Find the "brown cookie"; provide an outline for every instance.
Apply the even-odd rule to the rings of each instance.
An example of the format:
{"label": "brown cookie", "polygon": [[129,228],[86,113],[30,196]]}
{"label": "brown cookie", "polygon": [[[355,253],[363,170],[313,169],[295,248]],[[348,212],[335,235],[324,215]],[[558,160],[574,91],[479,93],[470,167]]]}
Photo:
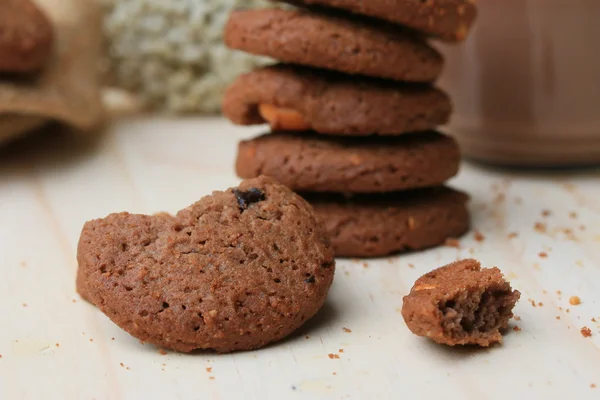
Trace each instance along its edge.
{"label": "brown cookie", "polygon": [[[305,122],[305,127],[300,124],[299,128],[332,135],[394,135],[410,132],[428,130],[447,123],[452,110],[451,101],[446,94],[427,85],[411,85],[366,78],[359,79],[332,72],[285,65],[278,65],[259,69],[239,77],[228,89],[224,97],[223,114],[235,123],[243,125],[263,124],[267,119],[273,125],[273,120],[260,113],[260,105],[268,105],[297,112],[300,120]],[[273,128],[286,130],[283,124]]]}
{"label": "brown cookie", "polygon": [[324,223],[337,257],[378,257],[404,251],[419,250],[443,244],[447,239],[459,237],[469,230],[470,220],[467,204],[469,197],[464,193],[445,187],[438,187],[413,191],[379,194],[372,194],[345,196],[340,194],[324,194],[314,193],[302,195],[313,207],[317,215]]}
{"label": "brown cookie", "polygon": [[23,73],[36,71],[44,66],[51,54],[53,38],[53,28],[50,22],[43,12],[30,0],[2,0],[0,7],[0,73]]}
{"label": "brown cookie", "polygon": [[417,280],[409,295],[404,296],[402,314],[409,329],[416,335],[428,337],[436,342],[452,346],[472,344],[487,347],[493,344],[502,342],[502,330],[507,328],[509,319],[513,316],[512,310],[520,296],[503,277],[499,268],[482,269],[478,260],[467,259],[453,263],[430,272]]}
{"label": "brown cookie", "polygon": [[259,55],[268,56],[284,62],[328,69],[342,72],[403,81],[418,82],[432,82],[440,75],[443,64],[443,57],[421,38],[412,33],[403,31],[395,27],[366,23],[358,19],[340,18],[332,15],[311,13],[299,10],[289,10],[269,9],[233,11],[225,28],[225,42],[229,47]]}
{"label": "brown cookie", "polygon": [[249,140],[240,142],[236,164],[236,173],[243,178],[250,178],[265,174],[275,178],[295,191],[337,192],[363,193],[376,192],[387,192],[439,185],[457,173],[460,159],[459,149],[453,138],[431,131],[407,135],[379,137],[337,137],[303,133],[272,133]]}
{"label": "brown cookie", "polygon": [[449,41],[461,41],[465,39],[477,15],[477,9],[474,0],[345,0],[284,0],[291,4],[309,6],[319,6],[335,8],[357,14],[369,16],[409,27],[427,34]]}
{"label": "brown cookie", "polygon": [[254,349],[284,338],[313,316],[322,306],[333,278],[335,266],[332,249],[324,231],[307,202],[270,178],[260,177],[223,192],[216,192],[172,216],[152,216],[121,213],[85,223],[77,250],[79,267],[82,271],[83,291],[114,322],[135,337],[162,347],[187,352],[197,349],[214,349],[219,352]]}

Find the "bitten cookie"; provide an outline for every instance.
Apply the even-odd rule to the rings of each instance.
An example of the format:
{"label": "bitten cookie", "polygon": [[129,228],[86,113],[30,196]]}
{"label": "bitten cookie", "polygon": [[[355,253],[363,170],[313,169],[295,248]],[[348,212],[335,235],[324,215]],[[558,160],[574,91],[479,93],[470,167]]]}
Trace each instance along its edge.
{"label": "bitten cookie", "polygon": [[297,10],[268,9],[233,11],[225,28],[225,42],[229,47],[259,55],[268,56],[284,62],[328,69],[346,73],[413,82],[432,82],[440,75],[443,65],[442,56],[422,39],[411,32],[405,32],[399,28],[366,23],[357,18],[341,18],[326,14],[318,14]]}
{"label": "bitten cookie", "polygon": [[435,36],[448,41],[461,41],[465,39],[477,15],[475,0],[345,0],[283,0],[292,4],[310,6],[322,6],[335,8],[362,15],[366,15],[409,27],[427,34]]}
{"label": "bitten cookie", "polygon": [[410,250],[419,250],[442,244],[449,238],[459,237],[469,230],[470,220],[467,204],[469,197],[464,193],[444,187],[381,194],[351,195],[310,193],[302,195],[313,207],[317,215],[324,223],[337,257],[377,257]]}
{"label": "bitten cookie", "polygon": [[[374,79],[350,77],[338,73],[284,65],[277,65],[256,70],[241,76],[229,87],[224,96],[223,109],[224,115],[237,124],[245,125],[262,124],[268,121],[275,130],[313,130],[319,133],[334,135],[360,136],[377,134],[382,135],[392,135],[432,129],[447,122],[452,110],[451,101],[446,94],[430,86],[404,84]],[[297,113],[292,126],[281,118],[273,118],[264,114],[264,106],[270,106],[279,110]]]}
{"label": "bitten cookie", "polygon": [[44,66],[51,54],[53,39],[53,28],[50,22],[43,12],[30,0],[3,0],[0,5],[0,73],[24,73],[36,71]]}
{"label": "bitten cookie", "polygon": [[184,352],[200,349],[213,349],[219,352],[254,349],[284,338],[312,317],[322,306],[334,275],[335,264],[328,238],[307,202],[270,178],[260,177],[223,192],[216,192],[172,216],[164,215],[152,216],[121,213],[85,223],[78,248],[78,260],[82,275],[83,292],[114,322],[135,337],[162,347]]}
{"label": "bitten cookie", "polygon": [[250,178],[265,174],[275,178],[295,191],[339,192],[364,193],[397,191],[416,188],[440,185],[458,172],[460,158],[459,149],[454,139],[432,131],[394,137],[348,137],[344,138],[312,134],[308,132],[300,133],[272,133],[249,140],[240,142],[236,164],[236,173],[243,178]]}
{"label": "bitten cookie", "polygon": [[496,267],[489,269],[482,268],[477,260],[468,259],[453,263],[430,272],[417,280],[409,295],[404,297],[402,314],[409,329],[418,336],[425,336],[439,343],[452,346],[472,344],[487,347],[493,344],[502,342],[502,330],[507,328],[508,322],[513,315],[512,310],[520,296],[520,292],[512,289],[510,284],[504,279],[500,270]]}

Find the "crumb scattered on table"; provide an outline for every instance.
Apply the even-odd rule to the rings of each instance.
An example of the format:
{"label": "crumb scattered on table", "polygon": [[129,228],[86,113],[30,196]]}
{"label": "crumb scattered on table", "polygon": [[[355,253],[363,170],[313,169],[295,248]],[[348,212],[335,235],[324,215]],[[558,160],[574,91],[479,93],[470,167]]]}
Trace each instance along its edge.
{"label": "crumb scattered on table", "polygon": [[538,302],[538,306],[540,307],[544,306],[543,302]]}
{"label": "crumb scattered on table", "polygon": [[55,347],[59,348],[57,347],[60,347],[60,345],[61,344],[57,343],[56,342]]}
{"label": "crumb scattered on table", "polygon": [[447,238],[445,241],[445,245],[449,247],[460,248],[460,241],[454,238]]}
{"label": "crumb scattered on table", "polygon": [[113,337],[110,339],[113,341],[116,339]]}
{"label": "crumb scattered on table", "polygon": [[515,325],[513,328],[513,331],[518,332],[522,330],[519,326]]}
{"label": "crumb scattered on table", "polygon": [[305,339],[309,339],[310,337],[311,336],[307,335],[306,334]]}
{"label": "crumb scattered on table", "polygon": [[206,371],[209,373],[212,372],[212,367],[206,367]]}
{"label": "crumb scattered on table", "polygon": [[76,303],[76,299],[72,299],[72,303]]}
{"label": "crumb scattered on table", "polygon": [[534,225],[534,229],[539,233],[546,233],[547,229],[547,228],[546,224],[540,222],[536,222]]}
{"label": "crumb scattered on table", "polygon": [[514,316],[514,320],[519,321],[521,321],[521,317],[519,316]]}
{"label": "crumb scattered on table", "polygon": [[575,212],[570,212],[569,215],[569,217],[573,219],[577,219],[578,218],[578,214]]}
{"label": "crumb scattered on table", "polygon": [[550,210],[546,209],[542,211],[542,215],[543,217],[547,217],[551,215],[553,213]]}
{"label": "crumb scattered on table", "polygon": [[592,388],[592,389],[596,388],[596,384],[592,383],[591,385],[590,383],[590,388]]}
{"label": "crumb scattered on table", "polygon": [[341,348],[337,351],[340,353],[344,353],[344,349],[342,348]]}
{"label": "crumb scattered on table", "polygon": [[368,268],[369,266],[369,264],[365,262],[362,263],[363,268]]}
{"label": "crumb scattered on table", "polygon": [[591,329],[585,326],[581,328],[581,332],[582,336],[587,338],[592,336],[592,334]]}
{"label": "crumb scattered on table", "polygon": [[485,236],[479,231],[476,230],[474,233],[474,238],[477,242],[481,242],[485,240]]}
{"label": "crumb scattered on table", "polygon": [[554,317],[558,320],[559,320],[562,318],[559,316]]}
{"label": "crumb scattered on table", "polygon": [[159,349],[158,352],[159,355],[165,355],[168,353],[163,349]]}
{"label": "crumb scattered on table", "polygon": [[342,328],[344,332],[349,333],[353,332],[352,331],[351,329],[344,327]]}
{"label": "crumb scattered on table", "polygon": [[538,254],[540,258],[547,258],[548,256],[549,255],[545,252],[541,252]]}
{"label": "crumb scattered on table", "polygon": [[581,299],[577,296],[571,296],[569,300],[569,303],[574,306],[577,305],[581,304]]}
{"label": "crumb scattered on table", "polygon": [[508,234],[508,239],[512,239],[518,237],[518,233],[516,232],[512,232]]}
{"label": "crumb scattered on table", "polygon": [[95,340],[92,338],[90,338],[89,341],[92,342]]}
{"label": "crumb scattered on table", "polygon": [[331,373],[334,375],[337,375],[337,373],[335,372]]}
{"label": "crumb scattered on table", "polygon": [[338,354],[329,353],[328,356],[331,359],[338,359],[340,358]]}
{"label": "crumb scattered on table", "polygon": [[216,378],[213,376],[209,376],[210,381],[211,380],[214,380]]}
{"label": "crumb scattered on table", "polygon": [[593,323],[597,322],[596,318],[592,317],[591,320],[591,322],[595,322]]}
{"label": "crumb scattered on table", "polygon": [[27,303],[22,303],[22,307],[26,308],[27,307],[28,307]]}
{"label": "crumb scattered on table", "polygon": [[537,307],[536,303],[533,299],[529,299],[530,302],[533,307]]}

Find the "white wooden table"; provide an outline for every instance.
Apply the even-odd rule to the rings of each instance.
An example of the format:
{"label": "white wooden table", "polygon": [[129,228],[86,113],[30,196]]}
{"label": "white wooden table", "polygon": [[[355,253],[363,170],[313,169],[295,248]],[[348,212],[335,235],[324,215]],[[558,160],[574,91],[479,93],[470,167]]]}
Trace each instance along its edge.
{"label": "white wooden table", "polygon": [[[293,338],[262,350],[231,355],[159,353],[156,347],[140,344],[75,294],[76,245],[83,222],[122,209],[134,212],[178,211],[211,191],[236,184],[233,166],[237,140],[253,135],[258,130],[234,128],[221,119],[154,119],[124,120],[92,143],[72,142],[63,137],[39,138],[0,152],[0,399],[295,399],[346,398],[435,399],[600,399],[600,324],[600,291],[600,173],[596,171],[551,174],[503,172],[466,164],[453,185],[471,193],[475,228],[486,238],[477,241],[473,233],[462,239],[460,249],[448,247],[375,261],[340,260],[331,294],[322,312]],[[523,295],[516,309],[520,331],[510,331],[503,345],[487,350],[445,348],[410,334],[399,313],[403,297],[419,275],[457,258],[475,257],[488,266],[498,265]],[[579,330],[589,326],[593,336],[585,339]],[[581,305],[569,305],[569,297],[580,296]]]}

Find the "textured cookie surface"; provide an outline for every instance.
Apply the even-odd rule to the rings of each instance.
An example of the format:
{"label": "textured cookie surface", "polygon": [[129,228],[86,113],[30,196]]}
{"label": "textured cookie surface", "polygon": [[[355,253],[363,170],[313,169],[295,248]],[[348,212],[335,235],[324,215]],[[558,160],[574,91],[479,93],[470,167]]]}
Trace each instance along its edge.
{"label": "textured cookie surface", "polygon": [[297,5],[330,7],[344,10],[357,14],[365,15],[385,20],[390,22],[407,26],[427,34],[439,37],[449,41],[461,41],[465,39],[477,15],[475,0],[345,0],[287,0],[287,2]]}
{"label": "textured cookie surface", "polygon": [[322,305],[332,281],[335,267],[332,249],[321,225],[315,217],[311,208],[304,200],[270,178],[262,177],[244,182],[237,188],[216,192],[172,216],[166,215],[151,216],[121,213],[85,223],[78,248],[78,260],[82,275],[79,289],[114,322],[135,337],[159,346],[185,352],[197,349],[214,349],[220,352],[258,348],[288,335],[313,316]]}
{"label": "textured cookie surface", "polygon": [[258,110],[259,105],[266,104],[298,111],[311,129],[319,133],[334,135],[394,135],[408,132],[428,130],[444,124],[448,121],[452,108],[451,101],[446,94],[427,85],[409,85],[375,79],[350,77],[338,73],[281,65],[277,65],[256,70],[241,76],[228,88],[224,98],[223,113],[235,123],[245,125],[261,124],[266,123]]}
{"label": "textured cookie surface", "polygon": [[42,11],[30,0],[1,0],[0,5],[0,72],[17,73],[34,71],[43,67],[51,54],[53,38],[53,27]]}
{"label": "textured cookie surface", "polygon": [[467,259],[439,268],[423,276],[417,280],[409,295],[404,297],[402,314],[409,329],[417,335],[427,337],[439,343],[452,346],[472,344],[486,347],[502,341],[502,331],[507,328],[508,322],[513,315],[512,310],[521,295],[503,278],[501,271],[496,267],[489,269],[482,268],[477,260]]}
{"label": "textured cookie surface", "polygon": [[470,223],[469,213],[467,209],[468,195],[445,187],[438,187],[405,192],[344,196],[340,194],[302,194],[312,205],[317,215],[324,223],[337,257],[377,257],[410,250],[419,250],[442,244],[449,238],[459,237],[468,231]]}
{"label": "textured cookie surface", "polygon": [[306,133],[272,133],[249,140],[240,142],[236,164],[236,173],[243,178],[250,178],[262,175],[272,176],[295,191],[340,192],[364,193],[375,192],[385,192],[440,185],[458,172],[460,154],[457,144],[452,138],[430,131],[401,136],[369,137],[335,137]]}
{"label": "textured cookie surface", "polygon": [[340,18],[330,15],[316,14],[303,11],[270,9],[266,10],[233,11],[225,29],[225,43],[232,48],[259,55],[268,56],[284,62],[328,69],[346,73],[413,82],[430,82],[435,80],[442,70],[443,60],[440,54],[415,34],[403,31],[398,28],[365,23],[357,19]]}

